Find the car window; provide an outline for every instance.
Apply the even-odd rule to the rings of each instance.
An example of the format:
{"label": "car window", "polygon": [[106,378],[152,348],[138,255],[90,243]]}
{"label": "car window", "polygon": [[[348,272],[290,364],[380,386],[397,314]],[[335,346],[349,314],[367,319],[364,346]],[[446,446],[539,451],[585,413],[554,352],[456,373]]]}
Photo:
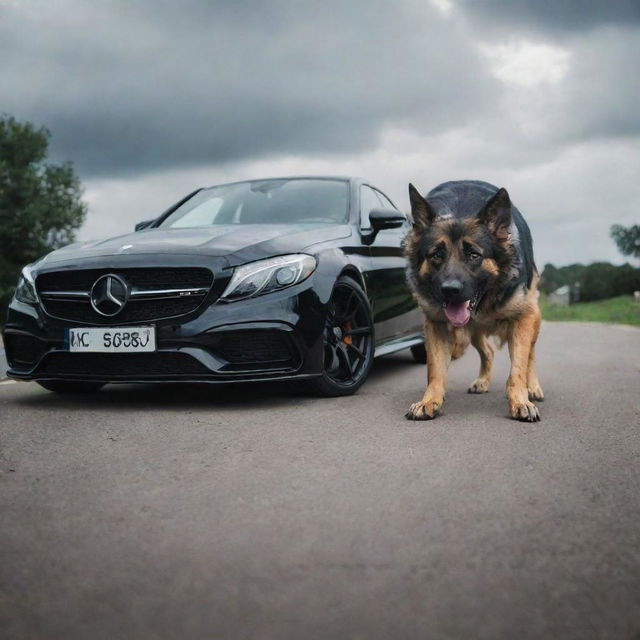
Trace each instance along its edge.
{"label": "car window", "polygon": [[201,203],[196,207],[190,210],[188,214],[176,220],[172,226],[175,228],[180,228],[212,225],[224,202],[222,198],[211,198]]}
{"label": "car window", "polygon": [[349,185],[347,181],[320,179],[295,179],[264,180],[223,185],[201,190],[171,213],[159,226],[178,228],[226,224],[342,223],[346,222],[349,208]]}
{"label": "car window", "polygon": [[376,189],[374,189],[375,192],[378,197],[381,201],[384,208],[392,209],[397,211],[397,207],[380,191]]}
{"label": "car window", "polygon": [[360,206],[361,226],[364,228],[370,228],[369,214],[372,209],[376,209],[383,208],[383,205],[376,192],[372,188],[362,184],[360,192]]}
{"label": "car window", "polygon": [[379,190],[375,189],[376,193],[383,203],[383,207],[395,210],[404,215],[405,219],[405,225],[410,223],[409,219],[406,214],[398,209],[390,200],[386,195]]}

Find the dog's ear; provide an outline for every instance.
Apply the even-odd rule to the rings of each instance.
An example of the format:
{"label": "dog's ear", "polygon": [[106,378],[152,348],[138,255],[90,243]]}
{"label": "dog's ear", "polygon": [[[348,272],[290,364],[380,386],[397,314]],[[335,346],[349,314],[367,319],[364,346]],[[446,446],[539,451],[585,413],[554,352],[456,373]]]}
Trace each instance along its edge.
{"label": "dog's ear", "polygon": [[478,215],[479,220],[500,240],[508,240],[510,232],[511,218],[512,220],[511,211],[512,207],[508,192],[504,188],[500,188],[497,192],[486,204]]}
{"label": "dog's ear", "polygon": [[435,212],[429,204],[420,194],[414,186],[410,182],[409,187],[409,195],[414,229],[420,230],[424,229],[434,221],[436,216]]}

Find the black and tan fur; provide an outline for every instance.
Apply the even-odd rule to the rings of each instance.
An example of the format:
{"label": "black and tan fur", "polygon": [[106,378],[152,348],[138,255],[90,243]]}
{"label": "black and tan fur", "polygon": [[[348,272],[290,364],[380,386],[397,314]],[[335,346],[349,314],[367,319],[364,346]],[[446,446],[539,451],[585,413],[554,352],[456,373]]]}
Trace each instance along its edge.
{"label": "black and tan fur", "polygon": [[540,329],[541,317],[538,305],[538,274],[535,266],[530,231],[522,215],[511,203],[507,191],[481,181],[456,181],[439,185],[423,198],[411,184],[409,189],[414,225],[406,240],[409,283],[423,311],[428,368],[426,389],[423,398],[409,407],[407,418],[415,420],[433,419],[441,412],[445,398],[448,368],[451,360],[461,357],[470,343],[479,351],[481,363],[479,374],[469,387],[469,393],[485,393],[489,389],[494,351],[489,338],[495,336],[508,344],[512,367],[507,382],[507,395],[511,417],[519,420],[532,422],[540,420],[539,411],[533,401],[542,401],[544,396],[535,371],[535,345]]}

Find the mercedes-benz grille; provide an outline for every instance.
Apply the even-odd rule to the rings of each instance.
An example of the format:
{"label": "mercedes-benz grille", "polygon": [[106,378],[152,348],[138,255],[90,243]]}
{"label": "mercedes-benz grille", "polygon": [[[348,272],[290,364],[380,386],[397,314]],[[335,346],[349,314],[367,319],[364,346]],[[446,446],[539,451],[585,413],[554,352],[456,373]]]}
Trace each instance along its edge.
{"label": "mercedes-benz grille", "polygon": [[193,312],[203,303],[213,284],[213,274],[209,269],[201,267],[182,268],[149,268],[93,269],[48,272],[39,275],[36,280],[36,288],[44,309],[49,315],[65,320],[90,324],[117,324],[158,320],[180,316]]}

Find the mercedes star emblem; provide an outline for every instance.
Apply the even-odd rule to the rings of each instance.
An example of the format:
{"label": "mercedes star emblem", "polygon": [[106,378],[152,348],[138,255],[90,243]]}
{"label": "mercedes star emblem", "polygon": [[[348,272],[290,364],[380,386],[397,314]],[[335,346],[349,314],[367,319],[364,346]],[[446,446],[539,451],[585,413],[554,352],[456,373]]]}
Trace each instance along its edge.
{"label": "mercedes star emblem", "polygon": [[117,315],[124,307],[129,297],[129,289],[127,285],[119,276],[112,274],[107,274],[97,279],[91,288],[90,299],[92,308],[101,315],[109,317]]}

